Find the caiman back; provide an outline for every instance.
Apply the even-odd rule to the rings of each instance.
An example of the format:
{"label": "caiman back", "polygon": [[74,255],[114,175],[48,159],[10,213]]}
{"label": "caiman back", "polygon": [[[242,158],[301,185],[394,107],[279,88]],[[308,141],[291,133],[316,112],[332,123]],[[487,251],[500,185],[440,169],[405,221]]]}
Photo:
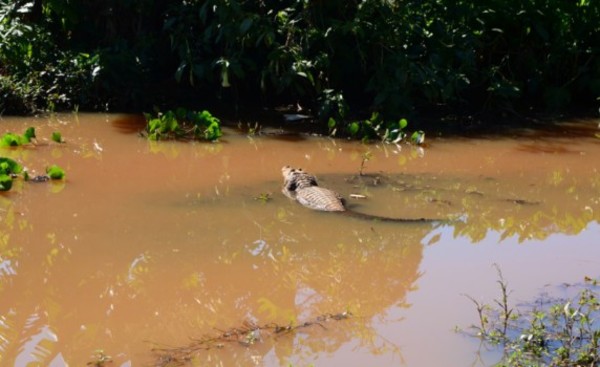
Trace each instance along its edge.
{"label": "caiman back", "polygon": [[346,211],[345,202],[342,196],[337,192],[325,188],[319,187],[315,176],[307,173],[300,169],[296,169],[286,165],[282,170],[284,181],[282,192],[288,197],[295,200],[304,206],[314,210],[325,211]]}

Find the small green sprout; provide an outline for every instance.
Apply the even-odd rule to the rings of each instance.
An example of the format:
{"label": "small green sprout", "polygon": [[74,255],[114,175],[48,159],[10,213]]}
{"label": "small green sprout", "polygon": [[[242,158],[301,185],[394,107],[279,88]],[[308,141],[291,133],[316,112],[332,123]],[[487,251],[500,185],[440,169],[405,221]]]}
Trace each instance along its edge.
{"label": "small green sprout", "polygon": [[51,179],[55,180],[59,180],[64,178],[65,176],[65,172],[63,169],[56,165],[52,165],[52,166],[46,168],[46,172]]}
{"label": "small green sprout", "polygon": [[64,143],[64,141],[60,132],[56,131],[54,132],[53,132],[51,137],[52,141],[59,143]]}
{"label": "small green sprout", "polygon": [[361,155],[362,158],[359,173],[360,176],[363,176],[363,171],[365,167],[367,161],[369,161],[373,156],[372,152],[370,150],[365,152]]}

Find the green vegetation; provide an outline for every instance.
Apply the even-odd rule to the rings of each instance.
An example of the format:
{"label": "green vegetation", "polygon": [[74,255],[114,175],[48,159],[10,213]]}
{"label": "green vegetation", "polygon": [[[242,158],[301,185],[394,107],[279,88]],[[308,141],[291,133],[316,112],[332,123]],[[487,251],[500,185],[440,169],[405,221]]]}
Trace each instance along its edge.
{"label": "green vegetation", "polygon": [[71,43],[67,33],[72,32],[68,28],[75,19],[56,18],[57,14],[69,15],[67,7],[55,1],[40,1],[30,2],[6,0],[0,0],[0,97],[0,112],[12,114],[19,113],[30,113],[41,109],[47,110],[73,108],[79,103],[89,108],[100,107],[95,96],[95,79],[100,71],[99,56],[86,53]]}
{"label": "green vegetation", "polygon": [[64,143],[64,141],[60,132],[56,131],[54,132],[53,132],[51,137],[52,141],[59,143]]}
{"label": "green vegetation", "polygon": [[14,147],[24,145],[30,143],[32,139],[36,138],[35,131],[36,130],[32,127],[27,128],[23,135],[19,135],[9,132],[4,134],[0,139],[0,147]]}
{"label": "green vegetation", "polygon": [[9,158],[4,157],[0,157],[0,191],[9,191],[12,187],[12,180],[14,176],[23,172],[23,167],[15,161]]}
{"label": "green vegetation", "polygon": [[[34,127],[30,127],[25,130],[22,136],[14,133],[8,132],[0,137],[0,147],[16,147],[26,145],[32,142],[33,139],[37,139],[36,133]],[[63,143],[62,135],[59,131],[54,131],[51,136],[51,140],[58,143]]]}
{"label": "green vegetation", "polygon": [[[404,118],[402,118],[397,121],[385,121],[378,112],[373,112],[369,119],[351,121],[346,124],[346,131],[348,135],[365,140],[380,140],[384,142],[390,142],[397,143],[403,140],[407,135],[405,130],[409,122]],[[337,121],[330,117],[328,121],[328,126],[330,130],[330,135],[335,135],[337,131]]]}
{"label": "green vegetation", "polygon": [[[32,178],[26,170],[18,163],[12,159],[7,157],[0,157],[0,191],[9,191],[12,187],[13,179],[21,175],[25,181],[42,182],[46,181],[50,179],[55,180],[62,180],[65,176],[65,171],[57,165],[53,165],[45,169],[47,176],[37,176]],[[9,132],[0,137],[0,147],[19,147],[30,143],[36,136],[35,130],[32,126],[25,130],[23,135],[14,134]],[[52,140],[59,143],[63,142],[61,132],[52,132]]]}
{"label": "green vegetation", "polygon": [[49,177],[54,180],[60,180],[64,178],[65,176],[65,172],[63,169],[56,165],[52,165],[52,166],[46,168],[46,172]]}
{"label": "green vegetation", "polygon": [[484,304],[468,296],[476,306],[479,317],[479,325],[473,326],[476,335],[491,346],[503,347],[505,353],[497,366],[557,366],[561,367],[582,366],[600,366],[600,332],[596,320],[600,314],[600,302],[598,298],[598,282],[586,276],[584,284],[578,286],[579,291],[573,298],[556,300],[540,299],[533,303],[529,309],[523,312],[512,307],[509,303],[509,294],[508,285],[497,266],[499,277],[498,283],[501,290],[501,298],[495,299],[493,305]]}
{"label": "green vegetation", "polygon": [[215,141],[222,136],[220,125],[220,120],[215,117],[209,112],[205,110],[201,112],[190,111],[180,108],[174,111],[169,110],[163,113],[158,113],[155,117],[149,114],[145,114],[147,125],[147,132],[149,140],[176,139],[202,139],[211,141]]}
{"label": "green vegetation", "polygon": [[49,180],[61,180],[65,178],[65,172],[61,167],[54,165],[46,168],[46,175],[31,177],[27,171],[17,162],[7,157],[0,157],[0,191],[9,191],[12,187],[14,179],[21,175],[25,181],[38,182],[45,182]]}
{"label": "green vegetation", "polygon": [[571,112],[596,113],[600,89],[600,2],[587,0],[529,0],[514,2],[491,0],[384,1],[380,0],[311,2],[301,1],[194,0],[176,3],[163,0],[102,0],[93,2],[44,0],[22,1],[0,0],[0,113],[26,113],[41,109],[144,110],[156,105],[164,109],[183,104],[196,108],[219,107],[236,113],[241,108],[257,109],[282,105],[298,105],[312,112],[324,125],[361,137],[372,134],[369,123],[357,123],[355,117],[379,113],[382,121],[397,121],[405,115],[418,122],[423,115],[440,124],[450,116],[480,119],[485,115],[507,117],[517,114]]}

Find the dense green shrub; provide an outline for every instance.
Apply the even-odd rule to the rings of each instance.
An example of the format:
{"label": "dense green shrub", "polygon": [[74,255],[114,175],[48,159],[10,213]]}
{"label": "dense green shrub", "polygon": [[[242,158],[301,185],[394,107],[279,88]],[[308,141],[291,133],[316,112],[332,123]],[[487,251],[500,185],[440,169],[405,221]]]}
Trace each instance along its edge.
{"label": "dense green shrub", "polygon": [[0,114],[4,113],[11,114],[25,114],[35,110],[35,90],[32,90],[27,84],[21,83],[11,76],[0,75]]}
{"label": "dense green shrub", "polygon": [[0,109],[10,113],[33,112],[38,109],[73,108],[77,106],[97,107],[94,86],[94,82],[100,71],[98,55],[92,55],[67,48],[62,50],[59,46],[60,36],[50,32],[46,23],[25,22],[25,15],[31,14],[34,3],[5,0],[0,0],[0,34],[2,38],[0,45],[0,91],[7,97]]}
{"label": "dense green shrub", "polygon": [[[41,90],[34,102],[44,107],[47,98],[60,107],[78,105],[95,109],[107,102],[111,108],[146,108],[152,105],[201,105],[219,100],[229,105],[251,107],[298,104],[313,111],[326,124],[330,116],[340,123],[350,114],[368,116],[376,110],[387,120],[433,112],[460,114],[506,111],[517,112],[543,111],[595,110],[600,92],[600,2],[588,0],[526,0],[515,2],[495,0],[436,0],[427,2],[412,0],[352,0],[306,1],[192,0],[181,2],[162,0],[115,0],[83,1],[35,0],[31,2],[0,0],[0,33],[4,39],[0,48],[0,75],[16,77],[17,86],[28,86],[28,92]],[[26,88],[13,89],[16,96]]]}
{"label": "dense green shrub", "polygon": [[215,86],[259,89],[266,93],[286,93],[288,97],[315,102],[329,90],[342,93],[351,106],[374,109],[394,118],[420,107],[441,106],[450,110],[468,106],[472,110],[523,109],[532,107],[560,111],[575,102],[590,106],[600,94],[599,26],[600,12],[598,2],[557,0],[551,1],[531,0],[512,2],[494,0],[480,1],[351,1],[305,2],[301,1],[265,2],[207,0],[189,2],[172,10],[165,25],[180,60],[176,75],[178,79]]}

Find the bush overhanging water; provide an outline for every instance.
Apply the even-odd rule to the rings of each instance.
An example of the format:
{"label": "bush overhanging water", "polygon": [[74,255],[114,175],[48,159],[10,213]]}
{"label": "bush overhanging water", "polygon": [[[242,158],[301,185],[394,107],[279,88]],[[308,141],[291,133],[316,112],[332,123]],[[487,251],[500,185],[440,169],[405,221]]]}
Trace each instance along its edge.
{"label": "bush overhanging water", "polygon": [[552,112],[576,109],[595,112],[600,91],[600,69],[599,46],[600,2],[587,0],[465,1],[343,1],[311,2],[291,0],[281,2],[227,1],[217,0],[174,2],[143,0],[132,2],[105,0],[92,2],[22,1],[0,0],[0,111],[15,113],[57,108],[116,109],[143,109],[153,105],[207,104],[219,101],[228,108],[242,106],[256,107],[298,103],[320,117],[326,128],[330,116],[340,124],[352,124],[344,118],[349,113],[379,112],[387,122],[421,113],[470,114],[486,111],[527,112],[531,109]]}

